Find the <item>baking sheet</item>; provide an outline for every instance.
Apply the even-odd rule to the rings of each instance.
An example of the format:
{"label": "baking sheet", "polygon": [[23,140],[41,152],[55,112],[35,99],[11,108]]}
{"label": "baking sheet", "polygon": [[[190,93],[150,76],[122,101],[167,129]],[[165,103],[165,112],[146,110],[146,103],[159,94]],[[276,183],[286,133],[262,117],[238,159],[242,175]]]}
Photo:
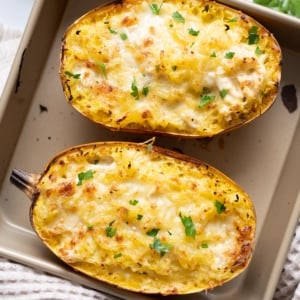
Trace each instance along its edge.
{"label": "baking sheet", "polygon": [[[39,174],[48,160],[58,152],[70,146],[94,141],[117,140],[144,141],[151,136],[111,132],[92,123],[77,113],[65,100],[58,74],[60,45],[61,39],[66,28],[80,15],[104,2],[100,0],[71,1],[48,1],[36,0],[32,13],[7,85],[0,102],[0,180],[1,184],[0,201],[0,255],[105,292],[127,299],[156,299],[160,298],[127,292],[93,280],[73,272],[50,253],[32,231],[29,220],[29,211],[30,203],[26,196],[9,183],[9,177],[12,169],[16,167]],[[300,151],[300,135],[299,110],[289,114],[279,95],[273,107],[264,115],[250,124],[233,132],[212,139],[196,140],[189,140],[161,137],[157,137],[156,144],[164,147],[178,149],[213,165],[235,180],[246,190],[253,200],[257,214],[257,243],[253,258],[247,271],[233,281],[211,291],[187,296],[169,296],[170,299],[265,299],[271,299],[278,280],[300,210],[299,184],[300,162],[298,155]],[[294,84],[300,98],[300,79],[297,73],[300,68],[300,54],[283,48],[283,77],[281,85]]]}

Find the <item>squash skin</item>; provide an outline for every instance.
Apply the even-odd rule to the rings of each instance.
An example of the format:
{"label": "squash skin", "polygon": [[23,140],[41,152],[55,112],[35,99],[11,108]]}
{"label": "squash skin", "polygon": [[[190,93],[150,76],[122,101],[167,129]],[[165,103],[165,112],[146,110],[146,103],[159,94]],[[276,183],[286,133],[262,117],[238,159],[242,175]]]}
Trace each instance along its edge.
{"label": "squash skin", "polygon": [[[238,27],[243,29],[241,40],[234,41],[226,49],[214,50],[221,46],[207,37],[207,46],[193,49],[194,54],[183,52],[173,59],[167,49],[160,50],[166,58],[161,60],[164,64],[164,69],[157,70],[154,68],[150,70],[140,67],[124,73],[129,79],[111,80],[113,70],[112,63],[124,65],[124,60],[117,61],[115,57],[122,57],[122,53],[113,48],[114,54],[106,53],[103,44],[117,34],[106,35],[108,30],[115,31],[107,25],[114,16],[126,12],[136,12],[137,16],[141,6],[151,5],[152,1],[144,0],[134,1],[128,0],[119,3],[115,3],[94,9],[77,20],[67,29],[63,39],[61,52],[60,75],[64,93],[70,104],[86,118],[111,130],[159,135],[166,135],[187,138],[202,138],[215,136],[241,127],[251,122],[266,112],[272,105],[276,99],[281,76],[281,49],[273,35],[257,21],[241,12],[213,1],[191,1],[190,5],[198,6],[204,10],[208,6],[213,14],[220,15],[222,27],[231,29],[223,33],[233,31]],[[237,51],[232,59],[221,58],[248,41],[247,35],[254,27],[258,28],[259,41],[252,45],[252,53],[239,56]],[[255,95],[244,91],[253,90],[252,69],[257,70],[265,67],[267,71],[256,80],[262,81],[255,89]],[[133,44],[129,46],[135,50],[130,54],[141,57],[148,66],[151,61],[145,53],[147,48]],[[212,86],[206,80],[207,74],[214,73],[219,65],[223,65],[224,76],[220,79],[217,73]],[[205,90],[210,90],[216,100],[200,107],[201,99]],[[102,34],[102,41],[95,43],[96,38],[85,23],[90,23]],[[179,0],[165,1],[161,9],[166,5],[178,5],[178,11],[185,11]],[[228,88],[219,82],[235,77],[230,85],[239,81],[237,87]],[[150,88],[144,96],[140,77],[147,77],[146,84],[143,88]],[[217,54],[215,66],[208,58],[215,50]],[[203,67],[204,76],[198,69],[193,70],[193,61]],[[199,37],[205,30],[202,18],[199,22]],[[163,65],[153,58],[151,50],[149,55],[156,66]],[[122,24],[126,29],[134,27],[129,21]],[[95,79],[95,82],[84,87],[83,76],[87,82]],[[198,83],[188,85],[187,89],[180,88],[193,80]],[[81,78],[74,78],[77,74],[77,69],[82,70]],[[182,64],[182,77],[173,74],[179,71]],[[132,96],[134,92],[139,93],[139,100]],[[86,43],[79,52],[75,51],[84,42]],[[226,64],[230,60],[235,62],[233,67]],[[227,96],[229,105],[221,103]],[[237,97],[230,95],[231,91],[241,95]],[[234,22],[228,20],[229,16],[238,20]],[[124,43],[130,43],[130,33]],[[226,89],[229,95],[220,96]],[[264,56],[264,63],[256,64]],[[201,53],[200,57],[195,57],[195,53]],[[144,44],[151,43],[146,38]],[[139,76],[143,70],[146,75]],[[240,79],[247,73],[246,79]],[[188,38],[189,46],[193,43]],[[83,64],[78,68],[78,61]],[[164,85],[158,83],[165,80]],[[140,53],[135,52],[141,47]],[[179,62],[178,56],[183,57]],[[87,40],[92,41],[88,45]],[[234,77],[238,72],[239,76]]]}
{"label": "squash skin", "polygon": [[[249,196],[233,181],[216,169],[194,158],[162,148],[150,145],[120,142],[100,142],[73,147],[59,154],[50,161],[41,175],[37,176],[31,196],[32,202],[30,214],[32,226],[45,245],[57,256],[76,271],[121,288],[136,292],[167,295],[193,293],[219,286],[237,276],[246,269],[251,259],[254,243],[256,220],[254,208]],[[141,173],[141,165],[151,173],[151,169],[157,162],[161,163],[161,169],[155,170],[152,177],[139,181],[138,192],[148,189],[140,182],[150,182],[164,172],[165,181],[171,185],[170,189],[177,187],[177,191],[170,190],[170,201],[174,201],[171,206],[161,207],[157,210],[147,203],[157,198],[142,198],[143,192],[131,195],[119,202],[118,197],[113,196],[121,185],[121,177],[126,178]],[[99,212],[97,206],[88,212],[89,205],[95,201],[93,192],[98,183],[92,178],[84,180],[82,185],[75,184],[79,170],[88,170],[91,166],[91,159],[101,159],[100,168],[102,173],[112,161],[108,157],[115,154],[113,161],[119,163],[121,167],[114,170],[114,176],[108,172],[108,179],[114,184],[106,205],[113,206],[115,201],[119,205],[111,216],[101,223],[95,221],[94,215]],[[132,250],[140,245],[143,253],[157,269],[151,269],[139,255],[139,249],[132,257],[121,244],[131,236],[120,232],[124,226],[133,234],[140,228],[142,235],[133,236]],[[157,253],[152,246],[152,237],[146,234],[148,229],[160,228],[159,239],[166,245],[172,245],[165,253]],[[179,221],[180,212],[187,217],[191,216],[196,227],[196,237],[182,235],[184,228]],[[216,252],[220,259],[225,259],[226,263],[217,266],[213,258],[213,244],[217,243],[216,248],[234,240],[232,247],[225,248],[223,253]],[[168,228],[168,221],[158,217],[158,211],[166,213],[175,207],[177,212],[171,219],[178,218],[176,227]],[[206,225],[208,231],[224,226],[225,231],[215,235],[222,242],[218,243],[205,232]],[[208,219],[199,220],[199,208],[207,200],[211,202],[203,211],[209,210]],[[192,196],[200,188],[201,178],[209,181],[203,190],[199,190],[199,197],[208,197],[205,201],[199,201]],[[76,204],[76,189],[85,189],[86,193],[83,204]],[[131,161],[130,168],[126,155],[127,151],[131,158],[141,154],[146,160],[142,164]],[[72,228],[60,227],[63,217],[62,211],[73,216],[65,223]],[[192,189],[188,199],[181,200],[188,196],[180,189],[181,185],[189,182],[187,188]],[[117,228],[119,233],[109,238],[105,232],[108,227]],[[216,199],[225,205],[225,210],[216,213]],[[145,206],[144,218],[138,221],[135,217],[140,213],[141,206]],[[178,168],[184,172],[189,171],[193,176],[185,173],[176,180],[173,174],[178,175]],[[164,268],[164,262],[169,261],[170,266],[176,265],[175,269]],[[84,206],[87,210],[88,219],[80,212]],[[176,167],[170,167],[171,173],[163,169],[171,163]],[[128,203],[135,197],[138,201],[137,205]],[[146,224],[146,210],[152,213]],[[187,253],[194,253],[196,248],[198,252],[189,259]],[[177,201],[177,196],[172,198],[172,193],[184,197]],[[94,241],[100,238],[105,240],[102,244]],[[188,181],[183,184],[184,176],[188,176]],[[201,272],[196,268],[202,268],[203,263],[205,271]],[[106,255],[96,256],[95,251]],[[163,186],[160,179],[156,185]],[[106,214],[104,211],[100,218],[105,218]],[[231,237],[228,231],[236,233]],[[81,247],[88,247],[81,253]],[[128,172],[119,177],[124,170]],[[72,223],[76,217],[76,225]],[[68,171],[70,164],[73,169]],[[78,170],[74,166],[81,166]],[[232,223],[226,227],[227,222]],[[186,244],[186,249],[181,244]],[[181,236],[177,241],[177,235]]]}

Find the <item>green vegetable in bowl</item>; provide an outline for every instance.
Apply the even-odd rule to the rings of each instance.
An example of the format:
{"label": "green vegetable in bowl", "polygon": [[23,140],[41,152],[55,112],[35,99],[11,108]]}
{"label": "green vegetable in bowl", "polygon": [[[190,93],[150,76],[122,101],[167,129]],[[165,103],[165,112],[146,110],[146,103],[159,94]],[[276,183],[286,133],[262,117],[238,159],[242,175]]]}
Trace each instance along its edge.
{"label": "green vegetable in bowl", "polygon": [[259,4],[273,9],[290,15],[300,18],[300,0],[253,0],[253,2]]}

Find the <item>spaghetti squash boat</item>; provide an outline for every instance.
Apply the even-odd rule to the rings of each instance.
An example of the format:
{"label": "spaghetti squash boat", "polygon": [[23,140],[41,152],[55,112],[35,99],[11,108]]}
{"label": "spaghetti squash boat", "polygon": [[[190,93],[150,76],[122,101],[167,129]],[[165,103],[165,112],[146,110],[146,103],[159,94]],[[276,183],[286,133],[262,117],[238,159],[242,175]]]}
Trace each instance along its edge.
{"label": "spaghetti squash boat", "polygon": [[130,291],[164,295],[193,293],[219,286],[235,277],[247,268],[251,258],[254,245],[256,222],[254,207],[248,195],[234,182],[221,172],[207,164],[185,155],[148,144],[143,144],[120,142],[99,142],[94,144],[81,145],[62,152],[52,159],[40,175],[29,174],[16,169],[12,172],[11,181],[25,192],[32,200],[30,217],[33,228],[44,243],[59,258],[74,269],[94,278]]}
{"label": "spaghetti squash boat", "polygon": [[125,0],[94,9],[78,19],[67,29],[63,38],[61,53],[60,75],[64,92],[70,104],[87,118],[112,130],[131,131],[141,133],[161,134],[195,138],[208,137],[242,126],[266,112],[275,100],[281,75],[281,50],[274,36],[257,21],[241,12],[213,1],[201,0],[182,1],[176,0],[155,1],[151,0]]}

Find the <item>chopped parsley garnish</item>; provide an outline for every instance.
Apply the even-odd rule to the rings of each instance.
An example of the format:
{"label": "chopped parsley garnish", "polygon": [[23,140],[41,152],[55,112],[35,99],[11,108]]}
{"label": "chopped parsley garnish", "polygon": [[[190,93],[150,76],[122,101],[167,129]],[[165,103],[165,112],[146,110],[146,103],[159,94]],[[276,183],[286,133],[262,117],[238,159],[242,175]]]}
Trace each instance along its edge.
{"label": "chopped parsley garnish", "polygon": [[113,228],[112,225],[114,224],[115,220],[114,220],[110,222],[108,226],[107,226],[105,230],[106,234],[106,236],[111,237],[115,236],[117,229],[118,228]]}
{"label": "chopped parsley garnish", "polygon": [[200,32],[199,30],[194,30],[193,28],[189,28],[188,31],[189,34],[193,36],[198,36]]}
{"label": "chopped parsley garnish", "polygon": [[232,59],[234,57],[235,53],[236,52],[229,52],[225,53],[224,57],[228,59]]}
{"label": "chopped parsley garnish", "polygon": [[110,27],[108,29],[111,34],[117,34],[118,32],[114,30]]}
{"label": "chopped parsley garnish", "polygon": [[248,40],[248,44],[250,45],[257,44],[259,41],[259,35],[257,34],[258,28],[257,26],[252,26],[249,31]]}
{"label": "chopped parsley garnish", "polygon": [[215,100],[215,96],[213,95],[203,95],[202,94],[201,99],[198,106],[201,108],[202,107],[211,102]]}
{"label": "chopped parsley garnish", "polygon": [[69,71],[65,71],[64,73],[66,73],[64,74],[75,79],[79,79],[81,75],[82,74],[76,73],[78,74],[73,74],[73,73]]}
{"label": "chopped parsley garnish", "polygon": [[238,21],[238,17],[233,17],[233,18],[228,20],[229,23],[237,22]]}
{"label": "chopped parsley garnish", "polygon": [[172,18],[176,21],[181,23],[185,23],[185,18],[177,11],[173,13]]}
{"label": "chopped parsley garnish", "polygon": [[116,253],[114,256],[114,258],[118,258],[122,256],[122,253]]}
{"label": "chopped parsley garnish", "polygon": [[107,73],[105,64],[102,62],[98,62],[97,64],[100,68],[104,77],[107,78]]}
{"label": "chopped parsley garnish", "polygon": [[157,238],[155,236],[152,244],[150,244],[150,248],[154,250],[158,253],[159,253],[161,257],[165,255],[172,247],[172,246],[168,244],[164,244]]}
{"label": "chopped parsley garnish", "polygon": [[191,216],[184,216],[180,213],[179,215],[182,223],[184,225],[185,231],[186,236],[195,237],[196,233],[196,229],[192,219]]}
{"label": "chopped parsley garnish", "polygon": [[127,40],[128,38],[127,34],[125,33],[121,33],[120,36],[122,40]]}
{"label": "chopped parsley garnish", "polygon": [[158,15],[160,14],[161,6],[162,8],[163,3],[162,3],[159,5],[155,3],[151,3],[153,4],[150,4],[150,8],[153,14]]}
{"label": "chopped parsley garnish", "polygon": [[154,228],[146,232],[147,235],[152,237],[156,237],[159,231],[159,229],[158,228]]}
{"label": "chopped parsley garnish", "polygon": [[211,57],[216,57],[217,56],[215,51],[213,51],[210,56]]}
{"label": "chopped parsley garnish", "polygon": [[228,89],[222,89],[220,92],[220,96],[223,100],[225,97],[228,93]]}
{"label": "chopped parsley garnish", "polygon": [[[130,92],[131,96],[133,96],[137,101],[140,97],[140,94],[135,77],[134,76],[131,86],[131,94]],[[149,92],[149,87],[145,86],[144,86],[141,91],[141,92],[143,96],[147,96]]]}
{"label": "chopped parsley garnish", "polygon": [[131,90],[132,90],[131,94],[137,101],[139,98],[139,93],[136,81],[136,79],[134,78],[131,85]]}
{"label": "chopped parsley garnish", "polygon": [[87,170],[89,171],[79,173],[78,176],[78,181],[77,185],[79,186],[82,185],[84,180],[88,180],[93,178],[93,175],[95,171],[91,170]]}
{"label": "chopped parsley garnish", "polygon": [[202,243],[201,246],[201,248],[208,248],[208,244],[206,243]]}
{"label": "chopped parsley garnish", "polygon": [[153,146],[152,143],[148,143],[150,144],[147,144],[147,151],[150,151],[148,152],[152,151]]}
{"label": "chopped parsley garnish", "polygon": [[258,56],[260,56],[262,53],[261,49],[257,46],[255,50],[255,54]]}
{"label": "chopped parsley garnish", "polygon": [[147,96],[149,92],[149,87],[145,86],[142,88],[142,94],[145,96]]}
{"label": "chopped parsley garnish", "polygon": [[133,199],[129,201],[129,204],[134,206],[138,204],[140,202],[138,200],[134,199]]}
{"label": "chopped parsley garnish", "polygon": [[177,70],[177,66],[175,65],[173,65],[172,68],[173,71],[176,71]]}
{"label": "chopped parsley garnish", "polygon": [[217,199],[214,204],[216,208],[218,214],[219,214],[223,213],[226,209],[225,205],[219,201]]}
{"label": "chopped parsley garnish", "polygon": [[138,214],[137,216],[137,220],[141,220],[143,217],[143,215],[142,214]]}
{"label": "chopped parsley garnish", "polygon": [[94,225],[92,224],[88,224],[87,227],[88,230],[92,230],[94,227]]}

